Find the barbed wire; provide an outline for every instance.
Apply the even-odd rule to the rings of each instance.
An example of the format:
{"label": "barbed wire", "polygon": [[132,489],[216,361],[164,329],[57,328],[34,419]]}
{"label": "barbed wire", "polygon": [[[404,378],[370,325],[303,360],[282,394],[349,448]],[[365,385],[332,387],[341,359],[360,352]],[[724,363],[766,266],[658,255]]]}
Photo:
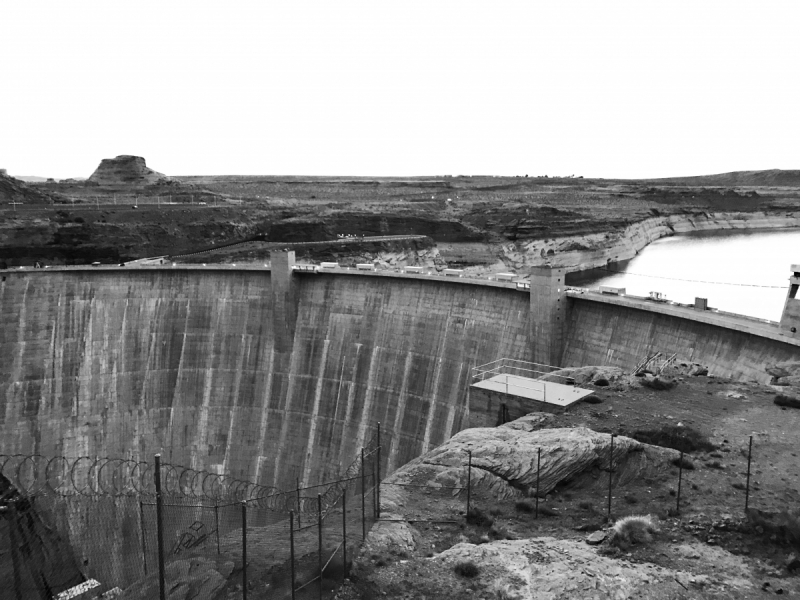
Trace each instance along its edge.
{"label": "barbed wire", "polygon": [[[133,459],[86,457],[69,458],[61,456],[51,457],[18,454],[14,455],[0,454],[0,474],[21,497],[48,494],[63,496],[103,497],[132,496],[155,496],[155,464]],[[295,511],[308,514],[318,514],[318,495],[303,497],[300,490],[286,491],[214,473],[166,463],[161,463],[161,483],[162,495],[205,502],[212,502],[216,505],[244,502],[277,511]],[[337,503],[344,490],[358,478],[364,466],[360,454],[336,481],[323,484],[324,491],[320,494],[324,513]],[[364,460],[377,453],[377,435],[373,436],[364,448]]]}

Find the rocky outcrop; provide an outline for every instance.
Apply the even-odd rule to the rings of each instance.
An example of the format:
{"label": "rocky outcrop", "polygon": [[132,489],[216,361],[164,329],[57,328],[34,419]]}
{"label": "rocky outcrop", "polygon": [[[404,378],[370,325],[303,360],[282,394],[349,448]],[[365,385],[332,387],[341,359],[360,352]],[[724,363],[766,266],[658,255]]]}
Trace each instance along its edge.
{"label": "rocky outcrop", "polygon": [[[456,564],[471,560],[481,572],[491,574],[486,586],[498,597],[518,600],[584,598],[624,598],[641,597],[654,598],[697,597],[705,593],[723,593],[728,590],[751,590],[753,585],[734,574],[721,573],[714,577],[660,567],[651,563],[633,563],[603,556],[582,542],[541,537],[525,540],[500,541],[489,544],[475,545],[467,543],[458,544],[431,559],[432,568],[449,574]],[[478,580],[472,587],[482,586]]]}
{"label": "rocky outcrop", "polygon": [[630,225],[619,231],[611,233],[599,233],[583,236],[529,241],[522,244],[504,244],[500,251],[500,257],[507,266],[518,270],[547,263],[557,267],[566,267],[576,271],[592,269],[632,258],[651,242],[678,233],[719,230],[774,229],[800,227],[800,213],[768,214],[763,212],[733,213],[705,213],[682,214],[649,218]]}
{"label": "rocky outcrop", "polygon": [[[497,498],[516,498],[534,495],[536,490],[538,452],[541,448],[541,466],[539,476],[539,494],[544,497],[558,487],[593,486],[609,463],[611,436],[583,428],[559,429],[536,429],[538,423],[547,423],[537,419],[526,427],[514,422],[495,428],[473,428],[462,431],[440,446],[397,471],[387,479],[386,491],[382,497],[382,512],[400,514],[398,507],[406,502],[406,488],[391,484],[423,484],[427,486],[456,487],[465,483],[468,451],[472,451],[472,486],[488,490]],[[622,435],[614,439],[613,455],[616,485],[624,485],[639,478],[656,476],[668,469],[669,461],[678,456],[677,451],[644,444]]]}
{"label": "rocky outcrop", "polygon": [[771,376],[770,383],[775,390],[779,392],[774,401],[776,405],[785,407],[800,408],[800,361],[786,361],[767,365],[765,371]]}
{"label": "rocky outcrop", "polygon": [[93,174],[89,177],[88,182],[100,185],[145,185],[162,183],[168,180],[166,176],[147,167],[144,158],[130,155],[121,155],[111,159],[103,159]]}

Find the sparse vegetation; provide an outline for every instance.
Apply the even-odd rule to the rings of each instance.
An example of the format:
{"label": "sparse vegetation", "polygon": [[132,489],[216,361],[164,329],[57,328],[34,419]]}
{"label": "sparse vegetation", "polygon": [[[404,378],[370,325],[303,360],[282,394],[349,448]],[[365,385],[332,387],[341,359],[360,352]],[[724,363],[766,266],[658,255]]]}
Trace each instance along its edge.
{"label": "sparse vegetation", "polygon": [[658,526],[651,515],[631,515],[618,520],[613,527],[610,543],[618,548],[625,549],[631,545],[642,544],[646,544],[652,541],[653,537],[659,530]]}
{"label": "sparse vegetation", "polygon": [[662,391],[672,389],[677,386],[677,381],[672,379],[663,379],[659,377],[648,377],[646,376],[638,379],[642,386],[652,389]]}
{"label": "sparse vegetation", "polygon": [[477,576],[480,572],[480,568],[472,561],[464,561],[457,563],[454,567],[454,571],[457,575],[468,578],[473,578]]}
{"label": "sparse vegetation", "polygon": [[549,517],[554,517],[559,515],[557,511],[546,506],[540,506],[538,512],[540,516]]}
{"label": "sparse vegetation", "polygon": [[515,503],[515,509],[519,512],[529,513],[533,513],[535,509],[534,503],[528,500],[520,500]]}
{"label": "sparse vegetation", "polygon": [[472,507],[468,513],[466,519],[468,524],[474,525],[480,527],[489,527],[493,524],[494,520],[491,516],[485,513],[479,507]]}
{"label": "sparse vegetation", "polygon": [[489,531],[489,538],[496,540],[513,540],[518,538],[506,528],[495,523],[494,523]]}
{"label": "sparse vegetation", "polygon": [[777,394],[774,400],[774,404],[784,407],[800,408],[800,399],[790,396],[782,394]]}
{"label": "sparse vegetation", "polygon": [[681,458],[682,457],[675,457],[671,462],[674,466],[679,467],[685,470],[694,470],[695,467],[692,461],[685,457]]}
{"label": "sparse vegetation", "polygon": [[673,449],[687,453],[716,450],[716,446],[709,441],[701,432],[689,427],[680,427],[676,425],[665,425],[658,429],[645,429],[635,430],[629,436],[641,442]]}

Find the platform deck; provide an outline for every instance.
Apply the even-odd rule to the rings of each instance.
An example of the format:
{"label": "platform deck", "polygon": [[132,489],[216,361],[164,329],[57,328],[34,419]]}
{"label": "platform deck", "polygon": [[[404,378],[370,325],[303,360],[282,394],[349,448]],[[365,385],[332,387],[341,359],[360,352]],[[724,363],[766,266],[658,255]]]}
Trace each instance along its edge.
{"label": "platform deck", "polygon": [[471,387],[513,395],[565,408],[594,392],[570,385],[566,385],[550,381],[546,381],[507,374],[499,374],[484,380],[473,383]]}

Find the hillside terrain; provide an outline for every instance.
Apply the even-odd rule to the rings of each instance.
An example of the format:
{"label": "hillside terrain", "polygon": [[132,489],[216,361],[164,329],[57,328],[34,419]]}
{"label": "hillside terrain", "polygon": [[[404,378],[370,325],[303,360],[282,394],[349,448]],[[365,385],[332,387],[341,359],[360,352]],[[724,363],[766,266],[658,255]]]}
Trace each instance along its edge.
{"label": "hillside terrain", "polygon": [[[526,600],[544,598],[704,598],[737,599],[799,595],[800,520],[795,507],[800,499],[800,476],[795,449],[799,411],[774,405],[775,388],[705,376],[703,369],[684,362],[665,377],[678,385],[672,390],[654,390],[617,370],[587,367],[575,370],[584,387],[597,389],[596,398],[560,415],[533,413],[497,427],[464,430],[438,448],[399,469],[382,484],[382,521],[374,528],[339,599],[473,598]],[[629,515],[650,515],[657,528],[651,537],[631,541],[615,540],[611,524]],[[466,451],[472,450],[472,516],[465,515],[465,494],[448,488],[466,485]],[[615,433],[613,480],[609,490],[610,433]],[[677,444],[686,449],[680,487]],[[753,435],[752,464],[748,475],[748,436]],[[541,447],[541,470],[537,478],[537,450]],[[655,442],[652,432],[670,433]],[[634,441],[646,438],[665,447]]]}
{"label": "hillside terrain", "polygon": [[[604,248],[633,224],[655,217],[726,213],[794,215],[800,206],[800,182],[795,171],[764,171],[646,181],[535,177],[454,176],[385,178],[228,176],[165,176],[149,168],[142,157],[124,156],[104,160],[89,179],[26,183],[9,177],[0,177],[0,258],[11,265],[33,264],[36,260],[54,264],[78,264],[99,261],[124,261],[147,256],[188,254],[196,250],[261,236],[272,243],[333,240],[340,234],[373,235],[421,235],[431,237],[444,265],[479,270],[514,267],[513,254],[531,250],[524,246],[538,243],[537,252]],[[368,259],[377,253],[354,247],[340,254],[305,252],[302,259]],[[217,260],[267,260],[266,252],[251,251],[244,257],[225,256]]]}

